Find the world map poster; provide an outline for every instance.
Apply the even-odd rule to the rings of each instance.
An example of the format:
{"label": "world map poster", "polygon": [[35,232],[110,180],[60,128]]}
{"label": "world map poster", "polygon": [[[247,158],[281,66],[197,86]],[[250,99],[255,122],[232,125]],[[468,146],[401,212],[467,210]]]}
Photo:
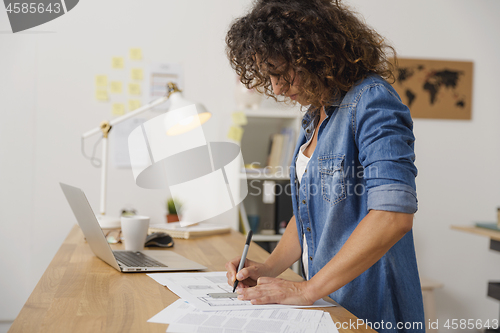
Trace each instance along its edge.
{"label": "world map poster", "polygon": [[400,96],[402,100],[409,108],[413,118],[448,119],[471,119],[473,62],[468,62],[450,61],[398,58],[395,75],[396,81],[393,86]]}

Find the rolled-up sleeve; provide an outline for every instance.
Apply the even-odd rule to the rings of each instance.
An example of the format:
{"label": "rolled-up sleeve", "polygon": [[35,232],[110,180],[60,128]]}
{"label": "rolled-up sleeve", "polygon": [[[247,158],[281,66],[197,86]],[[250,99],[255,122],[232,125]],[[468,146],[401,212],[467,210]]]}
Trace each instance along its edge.
{"label": "rolled-up sleeve", "polygon": [[391,87],[387,87],[382,84],[376,84],[366,88],[361,94],[353,110],[353,129],[357,146],[359,150],[359,160],[364,169],[364,176],[367,189],[367,204],[368,210],[379,210],[409,213],[415,213],[417,209],[417,200],[415,180],[417,170],[415,163],[413,125],[409,109],[403,104]]}

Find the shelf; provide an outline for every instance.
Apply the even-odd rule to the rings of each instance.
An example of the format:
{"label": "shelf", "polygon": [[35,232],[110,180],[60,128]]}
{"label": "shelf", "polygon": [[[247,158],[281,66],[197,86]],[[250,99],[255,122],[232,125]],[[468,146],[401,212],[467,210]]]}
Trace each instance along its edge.
{"label": "shelf", "polygon": [[484,228],[475,227],[467,226],[460,226],[452,225],[451,228],[453,229],[462,231],[479,235],[483,236],[488,237],[493,240],[500,241],[500,232],[498,231],[488,229]]}
{"label": "shelf", "polygon": [[[490,239],[490,249],[497,251],[500,251],[500,231],[495,230],[487,228],[476,227],[466,226],[458,226],[452,225],[451,228],[457,230],[482,236],[489,237]],[[490,297],[500,301],[500,282],[496,281],[489,281],[488,284],[488,288],[487,295]],[[488,329],[483,332],[486,333],[499,333],[500,330],[496,329]]]}
{"label": "shelf", "polygon": [[[241,153],[245,162],[262,168],[253,169],[249,172],[245,172],[244,162],[235,177],[239,178],[238,186],[248,186],[248,191],[256,182],[260,188],[266,180],[280,184],[290,182],[289,171],[289,166],[278,166],[274,168],[266,167],[272,145],[272,136],[281,133],[293,138],[284,143],[282,148],[286,155],[280,156],[280,162],[275,164],[288,164],[281,160],[289,159],[300,131],[300,123],[304,113],[299,107],[263,105],[261,108],[240,110],[247,116],[248,122],[245,126],[245,131],[241,141]],[[250,228],[244,202],[248,207],[252,215],[260,216],[261,226],[266,225],[266,229],[275,230],[276,218],[275,206],[269,205],[265,206],[259,194],[250,196],[239,204],[239,217],[242,224],[240,229],[244,233],[248,232]],[[283,236],[279,234],[269,235],[263,235],[259,233],[254,235],[252,240],[256,242],[269,243],[278,242]],[[248,181],[247,185],[243,181]]]}
{"label": "shelf", "polygon": [[282,236],[281,234],[272,235],[268,235],[256,234],[252,236],[252,241],[257,242],[279,242]]}
{"label": "shelf", "polygon": [[[258,234],[254,234],[252,238],[252,241],[257,242],[279,242],[282,236],[281,234],[268,235]],[[245,233],[245,230],[251,230],[250,227],[247,217],[247,215],[244,204],[240,203],[239,207],[240,217],[242,219],[243,225],[244,226],[243,233]]]}

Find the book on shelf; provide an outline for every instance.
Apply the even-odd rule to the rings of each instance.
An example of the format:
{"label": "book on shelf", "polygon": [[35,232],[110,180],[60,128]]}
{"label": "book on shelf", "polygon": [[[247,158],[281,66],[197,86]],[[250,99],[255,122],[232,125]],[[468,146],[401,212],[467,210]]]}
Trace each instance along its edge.
{"label": "book on shelf", "polygon": [[170,223],[152,224],[149,228],[149,232],[164,232],[168,234],[173,238],[178,238],[187,239],[218,234],[229,233],[231,228],[228,226],[209,223],[204,222],[199,224],[182,227],[179,222]]}
{"label": "book on shelf", "polygon": [[488,229],[493,230],[500,231],[500,228],[497,222],[477,222],[475,223],[476,227]]}
{"label": "book on shelf", "polygon": [[268,158],[267,166],[271,168],[272,169],[276,168],[280,166],[281,158],[283,147],[285,136],[282,134],[274,134],[272,137],[271,149]]}
{"label": "book on shelf", "polygon": [[294,129],[289,127],[286,127],[282,129],[281,134],[284,135],[284,143],[281,156],[280,165],[285,168],[291,165],[294,150],[295,146],[295,133]]}
{"label": "book on shelf", "polygon": [[277,168],[281,168],[285,171],[290,164],[293,156],[293,151],[295,147],[295,131],[289,127],[285,127],[278,133],[272,135],[270,141],[268,152],[267,166],[273,170],[277,170]]}

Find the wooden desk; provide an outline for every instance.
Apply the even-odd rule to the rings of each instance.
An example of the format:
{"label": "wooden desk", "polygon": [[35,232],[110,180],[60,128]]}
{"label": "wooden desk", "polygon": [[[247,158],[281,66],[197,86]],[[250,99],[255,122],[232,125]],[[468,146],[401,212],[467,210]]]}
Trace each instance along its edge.
{"label": "wooden desk", "polygon": [[[165,332],[168,326],[163,324],[148,323],[146,321],[179,298],[168,289],[142,273],[120,273],[96,257],[91,251],[79,227],[75,226],[63,243],[11,327],[10,332]],[[175,252],[206,266],[212,271],[225,271],[225,262],[240,254],[246,238],[236,231],[229,234],[217,235],[191,240],[175,239]],[[329,312],[335,322],[356,322],[357,318],[345,309],[339,306],[321,309]],[[247,258],[259,261],[264,261],[269,254],[255,244],[251,245]],[[300,277],[291,270],[287,270],[281,277],[298,281]],[[376,332],[370,329],[359,329],[355,332]],[[115,245],[113,249],[121,249],[122,245]],[[349,328],[340,332],[354,332]]]}

